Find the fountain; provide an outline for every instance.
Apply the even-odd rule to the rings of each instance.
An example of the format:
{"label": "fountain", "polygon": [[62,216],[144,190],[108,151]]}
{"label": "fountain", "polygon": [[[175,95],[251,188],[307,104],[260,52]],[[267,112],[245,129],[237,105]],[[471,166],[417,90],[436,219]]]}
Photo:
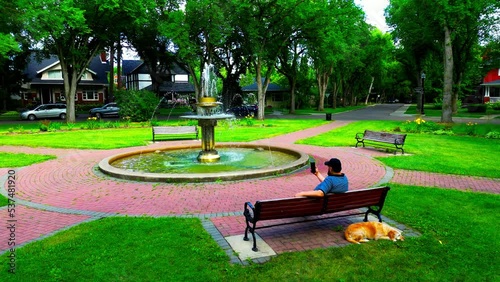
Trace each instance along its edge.
{"label": "fountain", "polygon": [[201,129],[202,142],[201,147],[202,151],[198,154],[198,161],[205,163],[217,162],[221,157],[215,149],[215,137],[214,133],[217,120],[224,119],[233,118],[233,115],[223,113],[219,110],[221,103],[216,101],[216,79],[212,65],[205,64],[205,69],[202,74],[201,84],[202,86],[202,96],[197,104],[197,115],[180,116],[181,118],[198,120],[198,124]]}
{"label": "fountain", "polygon": [[294,171],[303,168],[309,161],[309,156],[303,153],[289,149],[267,145],[268,146],[245,144],[224,144],[219,146],[220,152],[215,149],[215,129],[218,120],[232,118],[232,114],[226,114],[220,109],[221,103],[216,100],[216,80],[212,65],[205,65],[205,69],[202,75],[202,97],[196,105],[196,115],[181,116],[181,118],[197,120],[201,131],[201,152],[199,146],[191,145],[172,146],[162,149],[147,149],[119,154],[103,159],[99,164],[99,168],[102,172],[115,177],[132,180],[162,182],[194,182],[228,180],[239,180],[260,177],[273,176]]}

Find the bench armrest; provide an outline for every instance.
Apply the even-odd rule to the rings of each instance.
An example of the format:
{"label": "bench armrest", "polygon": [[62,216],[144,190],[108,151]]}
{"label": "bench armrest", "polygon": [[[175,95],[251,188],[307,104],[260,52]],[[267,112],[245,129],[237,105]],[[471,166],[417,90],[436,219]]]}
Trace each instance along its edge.
{"label": "bench armrest", "polygon": [[365,138],[364,137],[364,133],[356,133],[355,139],[356,138],[358,140]]}
{"label": "bench armrest", "polygon": [[244,211],[243,213],[247,222],[254,222],[255,218],[255,208],[252,203],[248,202],[247,201],[244,205]]}

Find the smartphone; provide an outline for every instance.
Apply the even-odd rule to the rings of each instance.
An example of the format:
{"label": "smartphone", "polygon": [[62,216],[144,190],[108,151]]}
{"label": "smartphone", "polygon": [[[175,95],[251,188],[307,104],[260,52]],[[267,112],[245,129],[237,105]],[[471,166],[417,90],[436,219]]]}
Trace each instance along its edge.
{"label": "smartphone", "polygon": [[315,162],[310,162],[310,166],[311,172],[312,173],[314,174],[316,171],[316,167]]}

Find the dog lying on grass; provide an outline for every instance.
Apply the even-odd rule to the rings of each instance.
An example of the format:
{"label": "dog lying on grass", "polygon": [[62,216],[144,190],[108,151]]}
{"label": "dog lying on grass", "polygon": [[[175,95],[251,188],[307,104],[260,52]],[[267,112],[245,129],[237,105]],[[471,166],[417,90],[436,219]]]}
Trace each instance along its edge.
{"label": "dog lying on grass", "polygon": [[346,240],[352,243],[359,244],[362,242],[368,242],[371,238],[372,240],[385,239],[395,241],[399,240],[404,241],[404,237],[401,235],[402,231],[388,225],[384,223],[376,222],[358,222],[360,223],[355,223],[348,226],[344,233]]}

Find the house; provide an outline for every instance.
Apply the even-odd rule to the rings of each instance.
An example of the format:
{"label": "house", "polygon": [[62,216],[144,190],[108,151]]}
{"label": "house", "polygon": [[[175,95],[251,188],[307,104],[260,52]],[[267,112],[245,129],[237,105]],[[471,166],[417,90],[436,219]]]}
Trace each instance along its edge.
{"label": "house", "polygon": [[[43,104],[55,102],[65,102],[64,90],[62,72],[61,66],[58,57],[53,55],[38,61],[34,55],[32,55],[25,71],[27,81],[23,86],[23,90],[21,94],[21,99],[24,106],[32,104]],[[104,55],[98,55],[92,59],[81,80],[78,85],[75,100],[75,104],[100,104],[105,103],[108,85],[108,75],[110,66]]]}
{"label": "house", "polygon": [[[266,93],[266,99],[265,104],[266,106],[277,107],[279,108],[285,106],[282,104],[289,100],[289,96],[290,90],[286,88],[284,88],[277,84],[273,83],[269,83]],[[253,93],[257,98],[257,84],[256,82],[250,85],[242,87],[242,91],[248,95]]]}
{"label": "house", "polygon": [[[158,88],[158,94],[162,97],[167,97],[167,102],[175,103],[176,99],[182,99],[183,103],[187,101],[190,95],[194,95],[195,91],[194,85],[189,82],[189,72],[177,64],[175,62],[166,74],[160,74],[165,81]],[[143,89],[152,91],[153,89],[149,68],[142,60],[124,60],[122,63],[122,68],[125,79],[125,85],[127,90],[139,90]]]}
{"label": "house", "polygon": [[481,86],[483,92],[484,102],[500,102],[500,68],[496,69],[493,69],[488,72],[484,78],[482,83]]}

